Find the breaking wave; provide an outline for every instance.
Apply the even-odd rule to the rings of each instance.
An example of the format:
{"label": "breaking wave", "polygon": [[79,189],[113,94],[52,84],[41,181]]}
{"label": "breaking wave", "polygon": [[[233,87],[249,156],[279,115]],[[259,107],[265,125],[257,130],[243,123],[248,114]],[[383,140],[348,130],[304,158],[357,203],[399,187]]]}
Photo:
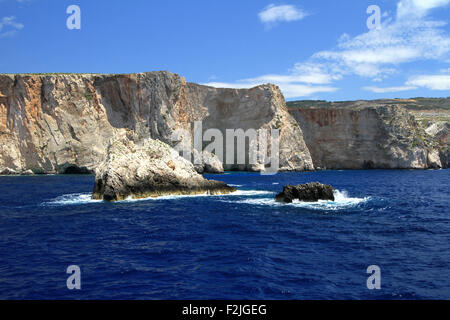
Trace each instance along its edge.
{"label": "breaking wave", "polygon": [[77,193],[75,194],[69,194],[60,196],[48,201],[41,204],[43,206],[56,206],[75,205],[86,204],[95,203],[99,203],[103,201],[99,200],[96,200],[92,199],[92,194],[90,193]]}
{"label": "breaking wave", "polygon": [[[296,207],[317,210],[337,210],[348,209],[369,201],[371,197],[359,198],[350,197],[346,191],[334,190],[335,201],[329,201],[321,200],[317,202],[302,202],[297,200],[290,204],[277,203],[274,199],[276,192],[258,190],[239,190],[232,193],[223,195],[210,195],[206,194],[188,195],[173,195],[161,196],[156,198],[148,197],[150,198],[137,199],[129,198],[115,203],[130,203],[146,201],[158,201],[177,200],[189,198],[201,198],[206,197],[216,199],[222,202],[235,203],[239,203],[251,205],[266,206],[281,206]],[[63,195],[42,203],[41,206],[66,206],[104,203],[102,200],[94,200],[89,192]]]}
{"label": "breaking wave", "polygon": [[261,195],[274,194],[268,191],[246,190],[239,190],[229,194],[217,195],[212,195],[205,193],[201,194],[189,195],[169,195],[165,196],[153,197],[138,199],[133,199],[131,196],[127,199],[122,201],[118,201],[118,203],[129,202],[149,201],[172,200],[176,200],[188,198],[201,198],[205,197],[212,198],[221,198],[225,197],[244,196],[257,195]]}
{"label": "breaking wave", "polygon": [[[265,197],[254,198],[244,199],[237,201],[239,203],[254,205],[267,206],[274,206],[279,207],[284,206],[304,208],[308,209],[317,210],[337,210],[348,209],[359,205],[367,202],[371,199],[370,197],[358,198],[350,197],[346,191],[335,190],[334,194],[335,198],[335,201],[320,200],[317,202],[303,202],[297,200],[290,204],[279,203],[275,201],[274,197],[269,198]],[[229,202],[236,202],[230,200],[223,200]]]}
{"label": "breaking wave", "polygon": [[[128,203],[146,201],[176,200],[180,199],[191,198],[203,198],[201,197],[220,198],[242,196],[259,196],[263,195],[274,194],[275,193],[269,191],[247,190],[239,190],[229,194],[219,195],[209,195],[206,193],[202,194],[190,195],[171,195],[156,197],[152,197],[140,199],[134,199],[130,197],[125,200],[115,202],[117,203]],[[78,193],[72,194],[63,195],[42,203],[41,206],[59,206],[78,205],[100,203],[104,202],[101,200],[94,200],[91,193]]]}

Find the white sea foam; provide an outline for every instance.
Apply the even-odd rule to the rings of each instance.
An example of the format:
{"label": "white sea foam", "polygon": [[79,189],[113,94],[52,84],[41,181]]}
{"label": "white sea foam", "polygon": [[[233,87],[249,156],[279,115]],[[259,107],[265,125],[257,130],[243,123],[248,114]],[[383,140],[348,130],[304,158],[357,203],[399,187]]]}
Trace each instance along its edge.
{"label": "white sea foam", "polygon": [[317,202],[302,202],[297,200],[290,204],[279,203],[275,201],[274,197],[268,198],[267,197],[261,198],[251,198],[235,201],[227,199],[223,201],[230,202],[234,202],[253,205],[266,206],[281,207],[286,206],[303,208],[317,210],[337,210],[348,209],[370,200],[370,197],[360,198],[355,198],[349,197],[347,191],[342,191],[336,190],[334,193],[335,197],[335,201],[331,201],[321,200]]}
{"label": "white sea foam", "polygon": [[335,190],[334,194],[335,198],[335,201],[331,201],[321,200],[312,203],[296,201],[292,204],[293,206],[302,207],[310,209],[323,210],[336,210],[347,209],[358,205],[366,202],[370,200],[370,197],[358,198],[349,197],[347,191],[343,191]]}
{"label": "white sea foam", "polygon": [[96,200],[92,199],[92,194],[90,193],[78,193],[76,194],[71,194],[63,195],[49,201],[42,203],[42,205],[47,206],[53,206],[76,205],[83,204],[96,203],[103,202],[100,200]]}
{"label": "white sea foam", "polygon": [[275,196],[275,192],[260,190],[236,190],[238,191],[225,195],[223,195],[224,197],[229,196],[254,196],[267,195],[271,195]]}
{"label": "white sea foam", "polygon": [[[201,194],[189,195],[171,195],[156,197],[152,197],[140,199],[134,199],[131,197],[125,200],[119,201],[117,203],[127,203],[146,201],[178,200],[188,198],[199,198],[203,197],[220,198],[224,197],[247,196],[253,196],[275,194],[269,191],[251,190],[238,190],[232,193],[221,195],[210,195],[206,193]],[[80,194],[71,194],[63,195],[48,201],[41,204],[44,206],[54,206],[77,205],[96,203],[100,203],[104,201],[100,200],[96,200],[92,199],[92,195],[89,193],[82,193]]]}
{"label": "white sea foam", "polygon": [[187,198],[200,198],[204,197],[213,198],[225,198],[239,196],[249,196],[262,195],[275,194],[269,191],[249,190],[238,190],[229,194],[215,195],[211,195],[207,193],[191,195],[171,195],[156,197],[152,197],[140,199],[134,199],[131,197],[125,200],[118,202],[131,202],[155,200],[155,201],[164,200],[175,200]]}
{"label": "white sea foam", "polygon": [[[370,197],[362,198],[355,198],[349,197],[346,191],[335,190],[335,201],[322,201],[312,203],[296,201],[290,204],[285,204],[279,203],[274,200],[275,192],[260,190],[239,190],[233,193],[222,195],[208,195],[207,193],[195,195],[171,195],[154,198],[135,199],[130,198],[116,203],[129,203],[145,201],[157,201],[178,200],[188,198],[199,198],[206,197],[218,199],[223,202],[236,203],[264,206],[287,206],[319,210],[336,210],[347,209],[368,201]],[[42,203],[43,206],[58,206],[81,205],[98,203],[102,203],[102,200],[93,200],[90,193],[78,193],[76,194],[69,194],[60,196],[52,200]]]}

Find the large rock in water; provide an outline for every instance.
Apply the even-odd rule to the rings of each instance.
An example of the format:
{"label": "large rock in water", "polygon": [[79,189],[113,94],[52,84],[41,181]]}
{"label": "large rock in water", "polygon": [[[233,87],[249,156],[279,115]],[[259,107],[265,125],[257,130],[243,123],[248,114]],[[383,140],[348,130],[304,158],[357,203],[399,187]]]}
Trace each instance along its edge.
{"label": "large rock in water", "polygon": [[222,182],[205,179],[196,172],[192,163],[179,156],[177,152],[168,145],[158,140],[146,139],[135,142],[130,136],[113,141],[108,149],[106,160],[97,168],[93,195],[93,199],[102,199],[108,201],[124,200],[130,197],[135,198],[143,198],[169,195],[214,194],[227,194],[236,190]]}
{"label": "large rock in water", "polygon": [[316,202],[320,200],[328,200],[335,201],[334,190],[333,186],[321,184],[317,182],[313,182],[315,183],[311,183],[294,186],[290,185],[284,187],[283,191],[275,197],[277,202],[291,203],[296,199],[301,201],[308,202]]}

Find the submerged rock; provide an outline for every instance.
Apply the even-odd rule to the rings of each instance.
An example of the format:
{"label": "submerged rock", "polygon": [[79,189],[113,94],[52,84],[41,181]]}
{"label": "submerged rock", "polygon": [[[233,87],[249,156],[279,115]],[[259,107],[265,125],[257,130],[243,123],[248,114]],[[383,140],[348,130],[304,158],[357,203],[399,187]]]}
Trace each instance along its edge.
{"label": "submerged rock", "polygon": [[223,182],[204,179],[201,175],[196,172],[192,163],[179,156],[178,152],[173,149],[168,145],[158,140],[148,139],[136,142],[131,137],[124,137],[114,141],[108,149],[106,160],[97,168],[93,195],[94,199],[109,201],[123,200],[129,198],[143,198],[167,195],[216,194],[227,194],[236,190]]}
{"label": "submerged rock", "polygon": [[316,202],[320,200],[328,200],[335,201],[334,190],[333,186],[321,184],[317,182],[313,182],[315,183],[310,183],[296,186],[290,185],[284,187],[283,192],[279,193],[275,198],[277,202],[292,203],[296,199],[306,202]]}

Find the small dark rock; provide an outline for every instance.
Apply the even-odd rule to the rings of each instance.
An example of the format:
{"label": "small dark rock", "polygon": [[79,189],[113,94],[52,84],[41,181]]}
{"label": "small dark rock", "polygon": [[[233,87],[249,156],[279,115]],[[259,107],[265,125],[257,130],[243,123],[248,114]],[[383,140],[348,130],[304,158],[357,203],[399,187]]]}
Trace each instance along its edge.
{"label": "small dark rock", "polygon": [[292,203],[296,199],[306,202],[316,202],[320,200],[328,200],[335,201],[334,192],[333,186],[321,184],[317,182],[313,182],[315,183],[310,183],[296,186],[290,185],[284,187],[282,192],[277,195],[275,199],[277,202]]}

